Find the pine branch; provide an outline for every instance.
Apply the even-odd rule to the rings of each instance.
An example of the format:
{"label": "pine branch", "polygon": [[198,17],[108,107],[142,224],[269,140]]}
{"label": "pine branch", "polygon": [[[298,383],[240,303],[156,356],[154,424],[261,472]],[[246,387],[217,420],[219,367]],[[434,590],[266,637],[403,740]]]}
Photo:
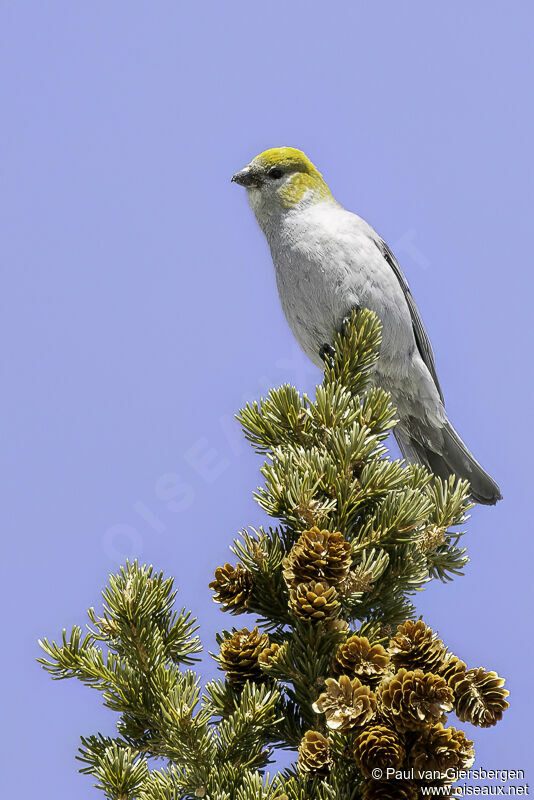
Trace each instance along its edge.
{"label": "pine branch", "polygon": [[[254,494],[261,508],[277,520],[277,527],[244,530],[231,548],[238,561],[218,567],[210,586],[223,611],[252,617],[250,627],[223,631],[216,637],[220,652],[213,654],[225,679],[210,681],[202,691],[197,675],[189,669],[201,649],[191,612],[175,610],[173,582],[149,567],[126,563],[104,589],[102,612],[90,608],[87,632],[77,625],[57,643],[43,638],[41,664],[54,680],[75,678],[101,694],[103,704],[117,713],[117,736],[82,737],[78,760],[110,800],[354,800],[417,796],[425,781],[378,784],[369,779],[373,765],[401,767],[429,766],[438,775],[452,765],[460,769],[472,764],[473,746],[462,731],[443,726],[444,714],[454,709],[460,719],[485,727],[497,723],[507,705],[504,681],[492,672],[467,667],[416,614],[413,597],[433,579],[448,581],[461,573],[468,556],[460,543],[471,506],[466,482],[437,480],[423,467],[389,459],[386,440],[396,421],[389,395],[370,384],[380,347],[380,323],[367,309],[353,314],[335,341],[334,353],[313,399],[289,386],[271,390],[266,398],[248,405],[238,414],[246,437],[266,460],[260,471],[264,482]],[[277,748],[298,751],[298,763],[271,778],[265,771]],[[163,769],[154,769],[154,759],[166,761]]]}

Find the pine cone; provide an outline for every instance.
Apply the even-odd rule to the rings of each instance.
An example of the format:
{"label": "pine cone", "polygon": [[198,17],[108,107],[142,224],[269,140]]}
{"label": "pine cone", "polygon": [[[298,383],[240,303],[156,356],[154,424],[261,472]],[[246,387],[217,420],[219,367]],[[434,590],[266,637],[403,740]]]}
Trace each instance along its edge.
{"label": "pine cone", "polygon": [[343,675],[337,680],[328,677],[325,682],[326,691],[322,693],[313,705],[313,709],[318,713],[325,713],[327,726],[332,729],[343,731],[351,730],[357,727],[362,726],[374,718],[376,711],[376,695],[357,678],[351,679],[347,676]]}
{"label": "pine cone", "polygon": [[215,571],[215,579],[208,585],[214,591],[214,601],[221,604],[224,611],[228,610],[234,614],[242,613],[246,610],[248,599],[252,591],[253,585],[252,575],[242,564],[238,562],[235,567],[228,563],[221,567],[218,567]]}
{"label": "pine cone", "polygon": [[416,622],[409,620],[398,626],[397,633],[391,638],[388,649],[396,669],[405,668],[409,670],[420,669],[426,672],[438,673],[444,661],[446,654],[446,650],[442,642],[432,630],[421,620]]}
{"label": "pine cone", "polygon": [[324,776],[328,773],[331,762],[329,740],[323,736],[320,732],[308,730],[302,739],[299,748],[298,765],[301,772]]}
{"label": "pine cone", "polygon": [[409,763],[420,773],[427,771],[438,771],[444,774],[448,769],[459,770],[468,769],[474,762],[475,753],[472,741],[468,740],[464,732],[453,727],[446,728],[439,723],[423,731],[421,735],[416,741],[411,749]]}
{"label": "pine cone", "polygon": [[384,679],[379,686],[377,692],[380,712],[385,720],[400,730],[417,730],[445,719],[444,714],[452,710],[454,697],[452,692],[442,677],[431,673],[424,673],[420,670],[411,671],[401,668],[397,673]]}
{"label": "pine cone", "polygon": [[354,570],[350,570],[349,574],[339,586],[339,590],[341,594],[346,595],[370,592],[374,587],[373,582],[374,578],[372,570],[364,569],[361,565],[357,565]]}
{"label": "pine cone", "polygon": [[349,625],[344,619],[326,619],[323,624],[323,630],[331,635],[331,639],[332,643],[345,641],[346,637],[349,632]]}
{"label": "pine cone", "polygon": [[284,561],[284,577],[288,586],[293,588],[302,583],[317,581],[337,587],[348,575],[351,564],[351,556],[350,545],[340,532],[331,532],[314,527],[310,530],[304,531]]}
{"label": "pine cone", "polygon": [[260,664],[262,668],[268,671],[279,664],[281,659],[287,654],[287,643],[280,645],[277,643],[272,643],[261,652],[258,658]]}
{"label": "pine cone", "polygon": [[452,690],[455,691],[455,687],[458,682],[459,681],[464,679],[467,668],[465,663],[452,653],[447,653],[447,655],[439,670],[439,674],[445,679]]}
{"label": "pine cone", "polygon": [[364,728],[361,734],[354,740],[354,756],[359,767],[365,777],[371,777],[373,769],[380,768],[385,775],[388,768],[397,769],[401,766],[405,756],[405,752],[402,741],[398,734],[391,728],[381,724],[375,724]]}
{"label": "pine cone", "polygon": [[456,701],[455,707],[458,718],[463,722],[468,721],[480,727],[490,727],[496,724],[502,717],[503,712],[509,705],[505,698],[509,695],[509,691],[503,688],[505,680],[497,675],[495,671],[487,671],[483,668],[469,669],[455,681],[454,690]]}
{"label": "pine cone", "polygon": [[371,683],[382,678],[387,669],[390,658],[385,649],[379,644],[371,645],[367,637],[353,635],[337,649],[333,663],[333,670],[335,675],[345,674],[359,677],[362,681]]}
{"label": "pine cone", "polygon": [[264,681],[266,678],[259,665],[259,656],[269,645],[269,638],[267,634],[260,634],[256,626],[251,632],[245,628],[235,632],[231,637],[224,640],[221,645],[218,660],[220,665],[225,671],[229,683],[236,687],[244,685],[247,680],[258,682]]}
{"label": "pine cone", "polygon": [[367,780],[363,782],[362,795],[362,800],[418,800],[420,793],[416,784],[410,781],[400,780],[385,781],[375,780]]}
{"label": "pine cone", "polygon": [[290,592],[290,605],[295,614],[301,618],[310,621],[320,621],[335,618],[340,613],[340,606],[335,588],[329,586],[325,583],[317,582],[313,582],[300,584]]}

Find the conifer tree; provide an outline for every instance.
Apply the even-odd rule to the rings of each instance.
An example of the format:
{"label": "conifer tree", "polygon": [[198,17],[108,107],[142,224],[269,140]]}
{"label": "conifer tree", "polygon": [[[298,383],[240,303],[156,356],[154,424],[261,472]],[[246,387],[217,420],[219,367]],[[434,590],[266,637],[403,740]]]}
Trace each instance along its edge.
{"label": "conifer tree", "polygon": [[[451,782],[451,770],[468,768],[474,760],[473,744],[464,732],[446,724],[446,715],[454,710],[460,721],[484,727],[496,724],[507,705],[503,678],[483,668],[468,668],[416,614],[412,597],[434,578],[447,581],[460,574],[467,560],[460,529],[471,506],[467,482],[435,479],[425,468],[390,459],[384,442],[396,421],[388,394],[370,382],[380,345],[380,324],[373,313],[363,309],[346,322],[313,400],[289,385],[271,391],[266,398],[246,406],[238,415],[246,437],[266,459],[261,471],[265,484],[254,494],[259,506],[278,523],[273,527],[244,530],[232,546],[235,561],[216,568],[210,588],[224,612],[251,615],[249,627],[221,631],[215,657],[224,676],[202,687],[191,667],[201,649],[193,618],[187,610],[175,611],[173,582],[151,568],[128,562],[104,589],[102,611],[90,610],[86,633],[77,625],[59,644],[43,639],[41,663],[54,679],[76,678],[101,692],[103,703],[118,714],[117,736],[83,736],[78,756],[82,767],[111,800],[178,800],[185,797],[212,800],[410,800],[421,796],[421,787]],[[272,776],[266,769],[278,748],[295,751],[295,765]],[[394,778],[387,770],[414,771],[415,779]]]}

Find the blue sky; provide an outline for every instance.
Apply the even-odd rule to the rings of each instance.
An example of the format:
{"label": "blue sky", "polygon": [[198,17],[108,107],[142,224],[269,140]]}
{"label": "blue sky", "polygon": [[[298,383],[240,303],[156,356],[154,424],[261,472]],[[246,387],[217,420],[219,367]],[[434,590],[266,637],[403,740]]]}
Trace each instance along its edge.
{"label": "blue sky", "polygon": [[[69,683],[53,684],[35,665],[38,636],[56,637],[99,601],[100,588],[126,555],[154,564],[176,578],[181,602],[198,614],[206,649],[213,649],[214,632],[229,622],[212,603],[207,584],[238,529],[265,521],[250,495],[259,482],[260,461],[242,440],[232,415],[242,403],[287,380],[310,391],[320,374],[300,355],[280,310],[268,251],[240,188],[230,184],[231,174],[267,146],[288,145],[303,148],[323,172],[337,199],[369,220],[396,252],[409,280],[432,340],[450,417],[477,457],[501,484],[505,500],[495,508],[476,508],[469,523],[467,575],[448,586],[432,584],[417,602],[426,619],[469,665],[491,667],[507,677],[513,706],[496,729],[467,731],[476,742],[479,767],[528,769],[530,678],[524,661],[531,632],[531,470],[532,212],[532,60],[534,13],[531,2],[428,2],[251,3],[101,2],[0,2],[2,128],[0,134],[3,385],[3,589],[7,736],[3,782],[6,796],[95,797],[89,778],[77,775],[74,757],[80,734],[112,730],[113,720],[90,690]],[[205,659],[201,672],[211,676],[214,667]]]}

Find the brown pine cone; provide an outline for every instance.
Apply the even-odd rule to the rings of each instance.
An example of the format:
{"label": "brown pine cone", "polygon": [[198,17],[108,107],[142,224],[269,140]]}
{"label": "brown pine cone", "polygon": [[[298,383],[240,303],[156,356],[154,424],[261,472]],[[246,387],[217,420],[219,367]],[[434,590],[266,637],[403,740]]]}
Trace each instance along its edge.
{"label": "brown pine cone", "polygon": [[338,588],[341,594],[346,595],[370,592],[374,588],[373,579],[374,581],[373,571],[365,569],[360,565],[356,565],[355,569],[351,570],[348,575]]}
{"label": "brown pine cone", "polygon": [[439,670],[439,674],[445,679],[452,690],[455,691],[455,687],[458,682],[459,681],[464,679],[467,668],[465,663],[452,653],[447,653],[447,655]]}
{"label": "brown pine cone", "polygon": [[390,781],[372,780],[367,780],[363,782],[362,793],[362,800],[418,800],[420,793],[416,784],[407,780],[394,780]]}
{"label": "brown pine cone", "polygon": [[300,584],[290,592],[290,606],[294,613],[301,618],[312,622],[330,619],[337,617],[340,611],[340,605],[335,588],[329,586],[325,583],[317,582],[313,582]]}
{"label": "brown pine cone", "polygon": [[385,649],[379,644],[371,645],[367,637],[353,635],[337,649],[333,663],[333,670],[335,675],[345,674],[352,677],[356,676],[365,682],[371,683],[382,678],[387,669],[390,658]]}
{"label": "brown pine cone", "polygon": [[389,727],[381,724],[374,724],[364,728],[354,741],[354,756],[357,763],[364,776],[368,778],[372,776],[372,769],[380,768],[385,775],[388,768],[399,769],[405,757],[405,751],[402,740],[396,731]]}
{"label": "brown pine cone", "polygon": [[426,771],[438,771],[444,774],[448,769],[459,770],[468,769],[474,762],[475,753],[472,741],[468,740],[464,732],[453,727],[446,728],[439,723],[423,731],[411,748],[409,762],[419,774]]}
{"label": "brown pine cone", "polygon": [[332,634],[332,642],[343,642],[349,632],[349,625],[344,619],[326,619],[323,624],[323,630],[328,633]]}
{"label": "brown pine cone", "polygon": [[454,687],[456,702],[455,708],[458,718],[463,722],[468,721],[480,727],[490,727],[496,724],[502,717],[503,712],[509,705],[505,698],[509,695],[508,690],[502,688],[506,680],[497,675],[495,671],[487,671],[483,668],[469,669],[464,675],[456,680]]}
{"label": "brown pine cone", "polygon": [[280,645],[277,643],[272,643],[261,652],[258,658],[261,667],[268,672],[268,671],[277,667],[287,652],[287,643]]}
{"label": "brown pine cone", "polygon": [[328,727],[335,730],[346,731],[364,725],[375,717],[376,709],[376,695],[357,678],[351,679],[347,676],[343,675],[337,680],[328,677],[325,682],[326,691],[322,693],[313,705],[313,709],[318,713],[324,713],[326,717],[326,723]]}
{"label": "brown pine cone", "polygon": [[221,604],[224,610],[236,614],[243,613],[247,607],[247,603],[253,588],[253,581],[251,573],[240,563],[238,562],[235,567],[228,563],[221,567],[218,567],[215,571],[215,579],[208,585],[214,591],[214,601]]}
{"label": "brown pine cone", "polygon": [[421,669],[425,672],[438,673],[440,668],[444,661],[446,653],[446,649],[442,642],[432,630],[421,620],[416,622],[409,620],[398,626],[397,632],[390,640],[388,649],[396,669],[405,668],[409,670]]}
{"label": "brown pine cone", "polygon": [[259,663],[259,656],[269,645],[269,638],[267,634],[260,634],[256,626],[251,632],[245,628],[235,632],[231,637],[224,640],[220,647],[220,654],[217,660],[225,673],[229,683],[236,687],[244,685],[247,680],[258,682],[266,680]]}
{"label": "brown pine cone", "polygon": [[314,527],[303,532],[289,554],[284,560],[284,577],[288,586],[293,588],[302,583],[317,581],[337,587],[348,575],[351,564],[351,556],[350,545],[340,532],[331,532]]}
{"label": "brown pine cone", "polygon": [[417,730],[445,719],[445,713],[452,710],[454,697],[452,692],[443,678],[432,673],[424,673],[420,670],[411,671],[401,668],[395,675],[385,677],[377,689],[379,710],[385,720],[400,730]]}
{"label": "brown pine cone", "polygon": [[328,773],[331,762],[329,740],[317,731],[308,730],[302,739],[299,747],[298,766],[301,772],[324,776]]}

